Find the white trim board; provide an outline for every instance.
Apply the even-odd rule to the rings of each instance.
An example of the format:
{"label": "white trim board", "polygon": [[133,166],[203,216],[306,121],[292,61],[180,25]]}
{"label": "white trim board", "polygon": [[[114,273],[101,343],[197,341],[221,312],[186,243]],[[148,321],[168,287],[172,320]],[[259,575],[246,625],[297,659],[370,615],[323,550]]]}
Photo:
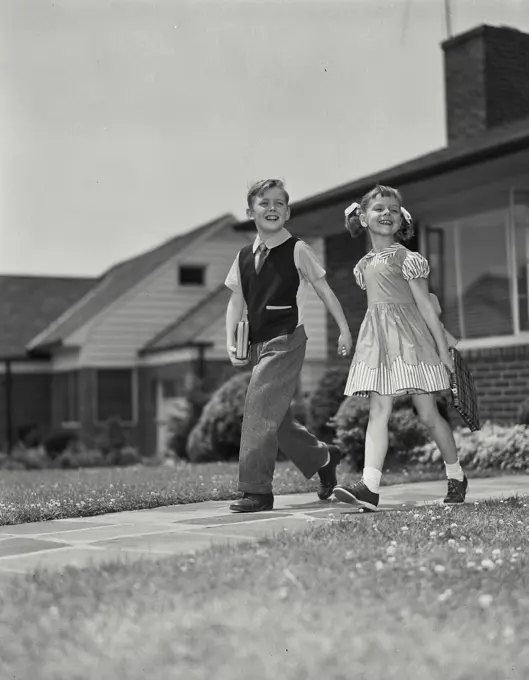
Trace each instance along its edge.
{"label": "white trim board", "polygon": [[[176,349],[158,352],[154,354],[145,355],[139,359],[138,366],[159,366],[174,363],[179,363],[191,361],[195,361],[198,356],[198,350],[194,348]],[[206,353],[206,362],[208,358]]]}
{"label": "white trim board", "polygon": [[517,336],[495,336],[486,338],[464,339],[459,341],[456,347],[457,350],[494,349],[499,349],[520,346],[529,345],[529,332],[524,332]]}
{"label": "white trim board", "polygon": [[[46,374],[54,372],[50,363],[51,362],[45,361],[33,362],[29,361],[11,361],[11,374]],[[4,375],[6,373],[5,366],[5,361],[0,361],[0,375]]]}

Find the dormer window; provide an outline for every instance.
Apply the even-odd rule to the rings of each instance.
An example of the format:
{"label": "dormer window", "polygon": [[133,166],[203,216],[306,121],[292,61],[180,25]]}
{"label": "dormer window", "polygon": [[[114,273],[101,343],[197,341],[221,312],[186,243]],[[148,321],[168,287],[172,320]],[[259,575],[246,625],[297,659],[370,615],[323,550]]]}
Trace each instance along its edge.
{"label": "dormer window", "polygon": [[178,271],[178,283],[182,286],[205,286],[205,267],[201,265],[180,265]]}

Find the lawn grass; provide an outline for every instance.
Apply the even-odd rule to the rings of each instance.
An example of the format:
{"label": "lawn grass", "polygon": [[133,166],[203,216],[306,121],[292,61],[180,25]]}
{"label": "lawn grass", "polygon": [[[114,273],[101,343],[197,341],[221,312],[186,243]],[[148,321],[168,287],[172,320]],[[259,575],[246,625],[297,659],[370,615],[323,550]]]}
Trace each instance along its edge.
{"label": "lawn grass", "polygon": [[[0,526],[55,519],[97,515],[110,512],[152,508],[176,504],[215,500],[227,500],[237,497],[237,463],[215,463],[200,465],[192,465],[183,463],[173,467],[156,467],[106,468],[71,470],[5,471],[0,472]],[[282,462],[277,465],[274,481],[275,494],[280,494],[316,491],[318,484],[318,476],[308,482],[290,462]],[[412,468],[408,471],[393,471],[383,476],[382,484],[435,480],[443,478],[442,470],[424,471]],[[356,479],[360,476],[347,472],[347,465],[341,464],[340,481]]]}
{"label": "lawn grass", "polygon": [[452,508],[430,507],[348,516],[344,519],[308,523],[306,532],[289,532],[253,545],[215,548],[196,557],[179,557],[83,569],[68,569],[63,575],[44,572],[15,578],[0,593],[0,678],[51,680],[177,680],[243,680],[350,680],[526,680],[529,676],[529,619],[528,498],[514,498]]}

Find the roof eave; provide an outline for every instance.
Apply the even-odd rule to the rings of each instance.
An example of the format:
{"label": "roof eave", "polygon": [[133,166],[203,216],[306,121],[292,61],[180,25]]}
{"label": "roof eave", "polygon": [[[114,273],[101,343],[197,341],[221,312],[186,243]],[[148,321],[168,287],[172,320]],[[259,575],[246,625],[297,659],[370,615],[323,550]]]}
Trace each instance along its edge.
{"label": "roof eave", "polygon": [[138,355],[141,356],[156,354],[183,349],[196,348],[209,348],[214,346],[214,343],[210,341],[189,341],[187,342],[175,343],[162,347],[145,347],[138,351]]}
{"label": "roof eave", "polygon": [[[522,150],[529,147],[529,132],[524,136],[503,142],[493,146],[475,150],[461,157],[451,158],[434,162],[429,166],[400,171],[398,166],[384,170],[377,174],[373,174],[323,193],[300,201],[291,205],[291,217],[296,217],[315,209],[323,209],[341,201],[346,201],[366,192],[377,182],[383,184],[404,183],[431,178],[442,173],[468,166],[487,160],[493,159],[501,155]],[[252,231],[256,229],[252,220],[241,223],[234,228],[238,231]],[[443,149],[431,153],[437,153]]]}
{"label": "roof eave", "polygon": [[26,353],[7,353],[5,354],[0,354],[0,363],[13,362],[23,362],[40,360],[45,359],[45,360],[49,359],[49,355]]}

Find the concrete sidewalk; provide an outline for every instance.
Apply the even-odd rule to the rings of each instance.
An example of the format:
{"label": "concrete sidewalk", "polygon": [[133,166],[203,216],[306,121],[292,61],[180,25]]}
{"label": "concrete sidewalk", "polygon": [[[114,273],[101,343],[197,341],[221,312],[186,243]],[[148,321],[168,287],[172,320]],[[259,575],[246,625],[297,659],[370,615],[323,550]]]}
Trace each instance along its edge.
{"label": "concrete sidewalk", "polygon": [[[40,567],[61,570],[69,566],[80,567],[114,561],[127,561],[192,553],[220,544],[254,541],[285,531],[304,530],[313,522],[327,521],[333,516],[358,514],[360,522],[363,515],[352,507],[336,501],[319,502],[315,493],[276,496],[274,511],[252,514],[236,514],[229,512],[229,501],[217,501],[107,514],[93,517],[68,519],[0,527],[0,574],[29,573]],[[446,481],[399,485],[381,488],[381,511],[440,502],[446,490]],[[529,495],[529,475],[470,480],[467,502],[518,495]]]}

